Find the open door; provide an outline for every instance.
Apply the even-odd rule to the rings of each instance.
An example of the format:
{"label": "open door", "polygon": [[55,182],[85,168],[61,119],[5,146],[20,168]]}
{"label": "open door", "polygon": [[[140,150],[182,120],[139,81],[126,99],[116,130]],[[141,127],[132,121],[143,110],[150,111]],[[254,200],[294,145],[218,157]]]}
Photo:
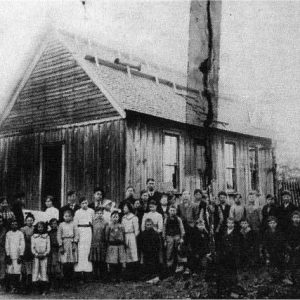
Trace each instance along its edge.
{"label": "open door", "polygon": [[63,166],[64,160],[64,145],[60,143],[58,144],[50,144],[42,146],[41,159],[41,208],[44,209],[45,207],[45,197],[48,195],[52,195],[54,198],[54,206],[58,208],[61,206],[63,197],[63,188],[64,170]]}

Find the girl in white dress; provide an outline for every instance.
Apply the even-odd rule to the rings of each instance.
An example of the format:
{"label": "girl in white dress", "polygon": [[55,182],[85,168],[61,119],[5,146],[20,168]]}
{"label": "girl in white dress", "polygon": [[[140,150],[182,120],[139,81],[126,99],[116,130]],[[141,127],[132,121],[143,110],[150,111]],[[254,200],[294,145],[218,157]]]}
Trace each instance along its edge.
{"label": "girl in white dress", "polygon": [[94,218],[94,210],[88,207],[88,202],[85,197],[82,197],[79,202],[80,202],[81,208],[76,211],[74,218],[74,222],[78,229],[78,234],[79,238],[78,243],[78,262],[75,266],[74,271],[83,275],[83,279],[86,280],[87,275],[92,273],[92,264],[89,260],[89,255],[91,246],[92,236],[92,226]]}

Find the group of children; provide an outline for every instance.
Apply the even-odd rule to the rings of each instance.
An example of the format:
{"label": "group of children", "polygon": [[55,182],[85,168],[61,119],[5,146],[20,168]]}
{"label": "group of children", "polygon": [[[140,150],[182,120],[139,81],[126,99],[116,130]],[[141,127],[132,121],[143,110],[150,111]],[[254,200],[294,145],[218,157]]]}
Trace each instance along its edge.
{"label": "group of children", "polygon": [[[74,199],[58,212],[54,211],[55,217],[46,222],[38,222],[34,225],[35,220],[33,214],[26,214],[25,226],[19,229],[17,221],[12,218],[8,225],[0,212],[0,264],[1,280],[7,291],[14,290],[30,293],[34,287],[44,294],[49,290],[49,281],[54,288],[59,286],[63,278],[65,287],[76,288],[75,282],[97,280],[117,282],[121,280],[142,279],[150,283],[157,283],[161,278],[177,273],[189,274],[197,273],[207,280],[210,267],[214,264],[220,287],[223,283],[228,287],[237,284],[237,270],[257,267],[262,261],[282,274],[288,273],[290,282],[296,282],[300,268],[300,212],[290,202],[290,194],[287,190],[283,194],[283,207],[276,207],[272,196],[267,195],[267,203],[261,210],[255,199],[254,194],[250,193],[247,207],[243,206],[240,194],[236,195],[234,204],[230,206],[227,202],[227,194],[221,191],[216,199],[210,199],[205,191],[195,190],[193,201],[189,191],[183,191],[179,202],[174,195],[162,194],[153,189],[142,191],[140,199],[134,198],[134,188],[128,187],[125,201],[120,202],[118,210],[104,200],[104,193],[100,188],[95,188],[93,204],[89,204],[86,198],[82,197],[79,202],[80,206],[75,203],[74,191],[67,194]],[[46,208],[51,208],[53,203],[48,203]]]}

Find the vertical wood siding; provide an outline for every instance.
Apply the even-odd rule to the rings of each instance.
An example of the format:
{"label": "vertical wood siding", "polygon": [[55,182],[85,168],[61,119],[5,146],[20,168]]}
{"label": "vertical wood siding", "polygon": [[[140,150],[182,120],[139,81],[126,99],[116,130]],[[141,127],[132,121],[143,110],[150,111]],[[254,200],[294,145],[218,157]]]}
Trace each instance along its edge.
{"label": "vertical wood siding", "polygon": [[39,178],[40,170],[40,153],[42,144],[57,142],[65,143],[65,195],[68,190],[76,190],[82,195],[87,196],[91,201],[94,187],[99,185],[107,191],[107,197],[115,201],[119,201],[123,197],[124,189],[125,167],[125,128],[123,120],[115,120],[115,121],[85,126],[51,130],[44,132],[0,138],[0,182],[1,194],[7,196],[10,201],[16,192],[21,190],[26,191],[27,207],[33,209],[40,209],[40,203]]}

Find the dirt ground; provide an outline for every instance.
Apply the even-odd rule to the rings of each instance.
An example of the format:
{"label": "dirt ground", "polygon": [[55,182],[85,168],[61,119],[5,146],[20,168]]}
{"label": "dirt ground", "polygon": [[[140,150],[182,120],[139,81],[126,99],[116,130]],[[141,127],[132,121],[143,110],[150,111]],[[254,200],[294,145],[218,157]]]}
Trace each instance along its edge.
{"label": "dirt ground", "polygon": [[[78,286],[78,294],[70,290],[61,290],[51,291],[48,295],[44,296],[33,294],[27,296],[12,294],[5,294],[2,290],[0,293],[0,299],[56,299],[60,298],[79,299],[89,299],[94,298],[107,299],[111,298],[124,299],[136,298],[137,299],[179,299],[183,298],[188,299],[197,299],[199,298],[206,299],[218,298],[216,291],[216,286],[212,283],[208,284],[198,276],[191,276],[187,278],[180,276],[174,276],[166,279],[155,285],[151,285],[144,282],[123,282],[119,284],[105,284],[96,282],[84,284]],[[300,299],[300,285],[296,286],[287,285],[280,282],[273,282],[266,269],[263,268],[250,273],[240,273],[239,278],[239,287],[232,292],[229,297],[237,299],[282,299],[286,298],[293,299]],[[228,298],[228,295],[221,295],[220,298]]]}

